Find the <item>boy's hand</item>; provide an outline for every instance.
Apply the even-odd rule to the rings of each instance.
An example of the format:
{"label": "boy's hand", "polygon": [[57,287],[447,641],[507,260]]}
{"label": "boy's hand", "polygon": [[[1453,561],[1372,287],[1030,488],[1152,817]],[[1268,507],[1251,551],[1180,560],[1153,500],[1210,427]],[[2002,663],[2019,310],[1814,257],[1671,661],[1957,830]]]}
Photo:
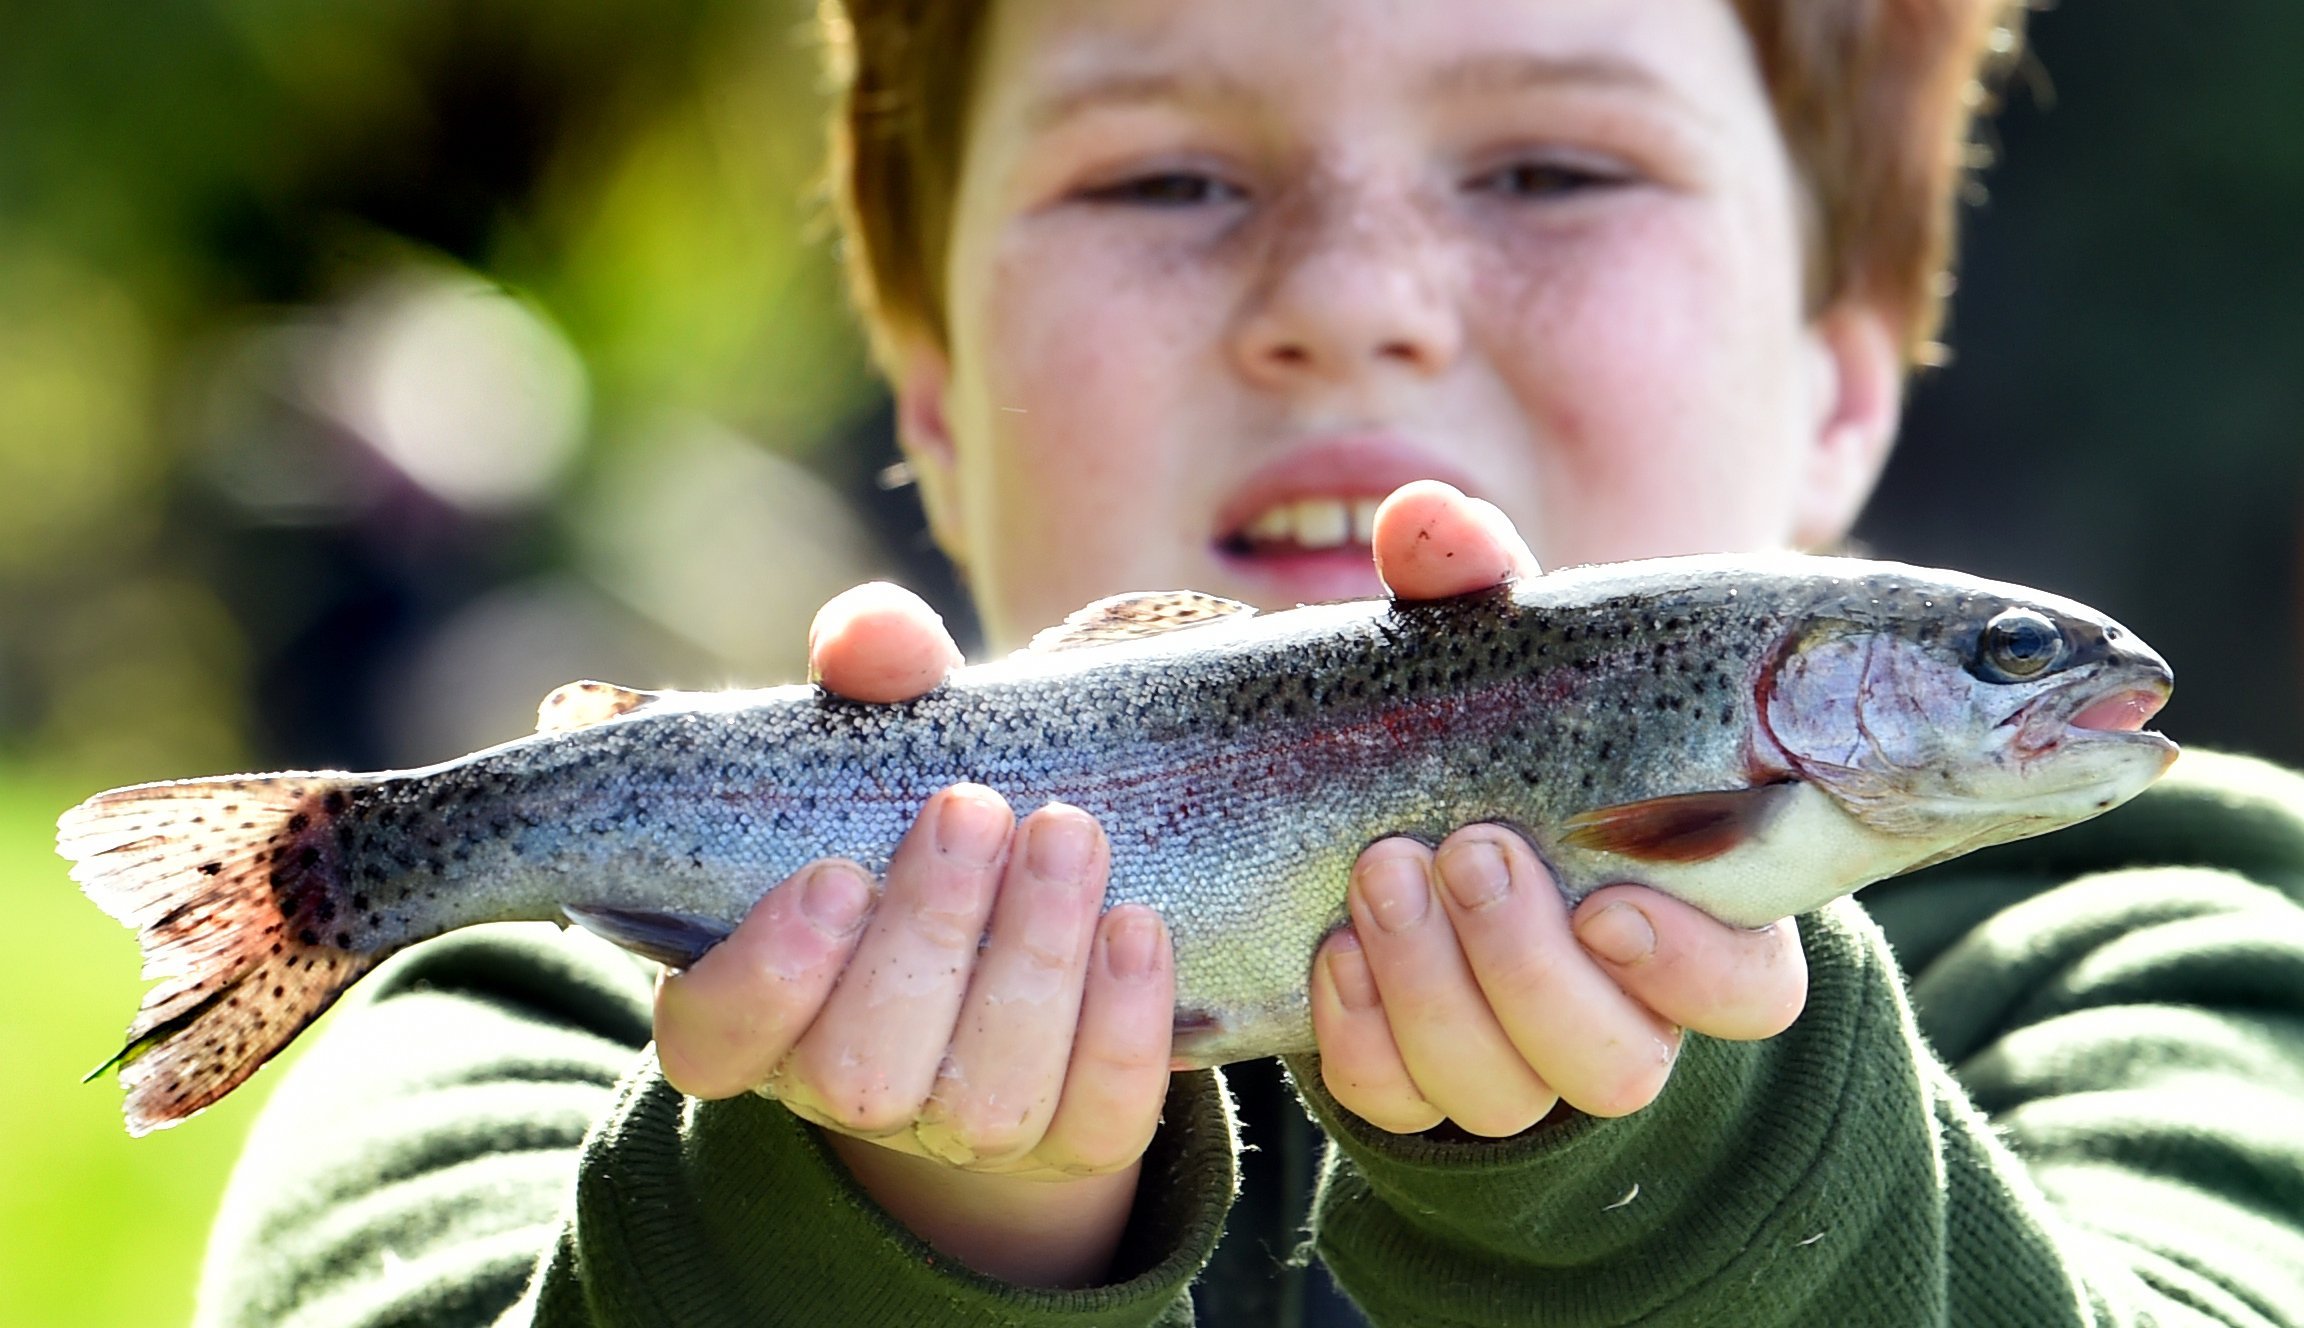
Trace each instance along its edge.
{"label": "boy's hand", "polygon": [[[1097,919],[1110,861],[1100,828],[1076,809],[1052,805],[1016,825],[991,791],[963,785],[933,799],[895,856],[878,906],[854,864],[816,863],[767,895],[723,945],[659,986],[655,1032],[668,1079],[694,1096],[726,1097],[764,1084],[827,1135],[860,1184],[919,1235],[983,1272],[1051,1286],[1095,1281],[1115,1249],[1164,1097],[1174,974],[1167,934],[1149,910],[1122,906]],[[1500,826],[1469,826],[1434,851],[1404,838],[1371,845],[1355,868],[1350,897],[1354,924],[1321,947],[1311,989],[1325,1082],[1342,1105],[1383,1128],[1408,1133],[1450,1119],[1475,1134],[1508,1135],[1535,1123],[1560,1100],[1599,1115],[1636,1111],[1662,1088],[1683,1026],[1723,1037],[1766,1037],[1786,1027],[1805,999],[1805,965],[1790,923],[1747,933],[1640,886],[1598,891],[1571,915],[1532,851]],[[1499,512],[1441,484],[1405,487],[1379,512],[1375,553],[1386,584],[1400,598],[1442,598],[1537,573],[1533,557]],[[891,586],[863,586],[828,603],[811,631],[811,674],[830,690],[861,700],[900,701],[934,688],[961,657],[926,604]]]}
{"label": "boy's hand", "polygon": [[[1002,798],[983,786],[959,785],[931,798],[894,855],[878,897],[854,863],[819,861],[772,890],[723,943],[659,984],[654,1031],[667,1080],[690,1095],[719,1099],[761,1087],[821,1128],[858,1183],[920,1237],[981,1272],[1032,1285],[1087,1285],[1102,1277],[1132,1208],[1138,1161],[1157,1127],[1167,1084],[1174,978],[1169,939],[1160,917],[1139,905],[1100,914],[1110,855],[1101,827],[1079,809],[1051,804],[1017,823]],[[829,688],[857,699],[894,702],[933,689],[960,657],[930,609],[893,586],[864,586],[828,603],[811,630],[811,672]]]}
{"label": "boy's hand", "polygon": [[[1501,825],[1458,829],[1435,850],[1403,838],[1368,847],[1355,866],[1348,896],[1352,925],[1324,942],[1314,966],[1312,1002],[1324,1084],[1341,1105],[1381,1128],[1406,1134],[1449,1120],[1470,1133],[1501,1137],[1535,1125],[1560,1101],[1594,1115],[1619,1116],[1648,1105],[1664,1087],[1685,1027],[1725,1039],[1765,1038],[1784,1030],[1805,1004],[1806,968],[1796,931],[1789,919],[1755,932],[1729,926],[1662,893],[1629,884],[1594,892],[1571,913],[1529,845]],[[1436,483],[1401,489],[1379,510],[1375,547],[1379,571],[1396,598],[1441,598],[1538,573],[1533,556],[1498,510]]]}

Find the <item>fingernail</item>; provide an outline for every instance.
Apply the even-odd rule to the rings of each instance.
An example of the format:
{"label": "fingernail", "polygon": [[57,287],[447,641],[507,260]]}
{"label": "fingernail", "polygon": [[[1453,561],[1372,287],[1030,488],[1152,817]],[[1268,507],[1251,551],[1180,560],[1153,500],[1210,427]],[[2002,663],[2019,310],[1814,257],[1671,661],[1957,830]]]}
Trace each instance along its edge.
{"label": "fingernail", "polygon": [[1627,965],[1639,962],[1649,957],[1655,949],[1655,936],[1651,924],[1641,912],[1630,904],[1615,903],[1582,920],[1576,927],[1579,940],[1588,950],[1616,964]]}
{"label": "fingernail", "polygon": [[1469,910],[1484,906],[1504,897],[1510,890],[1510,870],[1501,846],[1487,838],[1459,838],[1446,844],[1436,858],[1436,866],[1442,883],[1458,906]]}
{"label": "fingernail", "polygon": [[1399,850],[1362,860],[1362,894],[1375,921],[1387,933],[1397,933],[1419,922],[1428,910],[1429,894],[1425,864],[1418,855]]}
{"label": "fingernail", "polygon": [[1084,813],[1069,807],[1058,806],[1047,809],[1030,820],[1026,856],[1030,870],[1044,880],[1062,884],[1078,883],[1086,874],[1095,838],[1095,825]]}
{"label": "fingernail", "polygon": [[941,801],[935,833],[936,846],[945,857],[968,867],[985,867],[996,859],[1009,833],[1009,815],[1003,802],[990,790],[976,786],[957,786]]}
{"label": "fingernail", "polygon": [[1120,916],[1106,929],[1105,962],[1108,970],[1114,977],[1126,980],[1140,980],[1152,974],[1160,950],[1165,946],[1164,929],[1156,915],[1132,911]]}
{"label": "fingernail", "polygon": [[830,937],[841,938],[851,933],[860,923],[871,902],[871,887],[855,870],[842,864],[828,863],[817,867],[804,882],[800,908],[811,926]]}
{"label": "fingernail", "polygon": [[1356,935],[1347,929],[1339,933],[1328,949],[1328,966],[1330,979],[1343,1005],[1350,1010],[1366,1010],[1378,1006],[1379,997],[1363,951]]}

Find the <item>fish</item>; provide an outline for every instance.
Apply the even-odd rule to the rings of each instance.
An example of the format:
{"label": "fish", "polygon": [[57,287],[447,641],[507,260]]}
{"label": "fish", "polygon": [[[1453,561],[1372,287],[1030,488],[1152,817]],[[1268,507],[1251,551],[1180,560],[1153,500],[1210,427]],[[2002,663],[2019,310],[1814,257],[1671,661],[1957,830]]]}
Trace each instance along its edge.
{"label": "fish", "polygon": [[878,874],[928,796],[961,780],[990,785],[1021,813],[1060,799],[1094,814],[1112,843],[1108,903],[1150,904],[1169,924],[1176,961],[1175,1064],[1206,1066],[1311,1048],[1308,969],[1322,938],[1344,923],[1349,867],[1366,844],[1393,834],[1436,840],[1465,823],[1502,822],[1527,837],[1570,902],[1608,883],[1641,882],[1748,928],[1812,910],[1873,880],[2096,816],[2140,792],[2176,759],[2177,745],[2144,726],[2171,695],[2170,666],[2135,635],[2091,608],[2047,593],[1952,572],[1873,561],[1773,554],[1676,558],[1565,569],[1455,599],[1353,601],[1270,612],[1193,591],[1117,596],[1088,606],[1008,658],[963,668],[916,700],[872,705],[806,685],[717,692],[647,691],[587,680],[549,695],[534,734],[421,770],[245,775],[144,784],[100,793],[62,814],[56,846],[89,899],[138,934],[149,988],[115,1060],[131,1134],[173,1125],[229,1093],[389,954],[457,928],[512,919],[573,923],[675,968],[695,962],[769,890],[812,859],[840,855]]}

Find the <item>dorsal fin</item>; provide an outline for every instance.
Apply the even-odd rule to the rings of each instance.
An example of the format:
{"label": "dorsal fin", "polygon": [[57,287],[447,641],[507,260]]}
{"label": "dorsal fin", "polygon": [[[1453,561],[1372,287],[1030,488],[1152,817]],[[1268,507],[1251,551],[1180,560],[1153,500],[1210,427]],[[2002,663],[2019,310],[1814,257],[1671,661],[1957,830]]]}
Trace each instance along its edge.
{"label": "dorsal fin", "polygon": [[1258,612],[1253,606],[1239,601],[1194,591],[1132,592],[1095,601],[1070,615],[1063,623],[1038,633],[1026,648],[1031,651],[1050,652],[1142,638]]}
{"label": "dorsal fin", "polygon": [[560,686],[545,697],[538,709],[537,733],[566,732],[588,727],[640,709],[658,699],[662,694],[594,680],[582,680]]}

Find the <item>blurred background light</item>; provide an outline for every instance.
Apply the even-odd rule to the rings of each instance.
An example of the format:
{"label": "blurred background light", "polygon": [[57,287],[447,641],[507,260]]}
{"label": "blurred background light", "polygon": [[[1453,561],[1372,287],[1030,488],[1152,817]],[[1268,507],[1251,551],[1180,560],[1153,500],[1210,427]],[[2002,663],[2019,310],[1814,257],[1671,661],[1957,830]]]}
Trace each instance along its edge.
{"label": "blurred background light", "polygon": [[166,458],[147,413],[156,354],[154,330],[131,290],[72,258],[0,226],[0,577],[23,578],[72,559],[94,559],[115,567],[150,531],[157,517]]}
{"label": "blurred background light", "polygon": [[576,456],[587,423],[589,399],[584,367],[563,336],[538,310],[505,291],[462,274],[418,269],[394,274],[351,304],[329,354],[328,393],[333,411],[344,424],[419,485],[449,503],[480,514],[541,503]]}
{"label": "blurred background light", "polygon": [[555,686],[589,676],[650,688],[673,684],[675,672],[694,682],[721,676],[718,666],[686,651],[657,627],[579,576],[552,574],[496,588],[462,607],[427,636],[410,657],[391,668],[374,705],[397,716],[382,756],[397,768],[428,764],[517,737],[529,730],[540,702]]}
{"label": "blurred background light", "polygon": [[715,659],[729,680],[795,680],[805,673],[805,625],[818,605],[842,588],[891,570],[876,541],[846,498],[809,471],[768,448],[700,418],[668,416],[622,447],[597,475],[572,514],[580,567],[625,603]]}

